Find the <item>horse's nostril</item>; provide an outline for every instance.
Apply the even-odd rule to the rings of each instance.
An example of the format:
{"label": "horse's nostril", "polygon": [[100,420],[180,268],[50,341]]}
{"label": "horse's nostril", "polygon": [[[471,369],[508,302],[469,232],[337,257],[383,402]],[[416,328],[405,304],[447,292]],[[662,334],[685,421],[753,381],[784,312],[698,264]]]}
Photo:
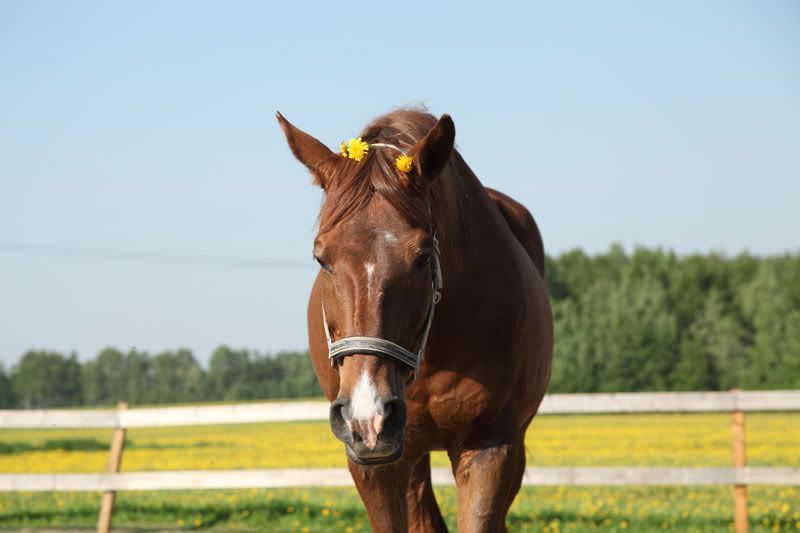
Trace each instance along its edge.
{"label": "horse's nostril", "polygon": [[338,398],[331,403],[330,410],[330,416],[333,420],[333,418],[344,419],[344,410],[349,404],[349,400],[346,398],[340,397],[342,398]]}
{"label": "horse's nostril", "polygon": [[401,399],[395,397],[384,401],[383,406],[383,412],[384,416],[381,433],[389,436],[393,436],[403,431],[406,419],[406,403]]}
{"label": "horse's nostril", "polygon": [[333,432],[339,439],[345,439],[347,432],[347,424],[345,418],[346,410],[349,405],[349,400],[346,398],[338,398],[331,403],[329,415],[330,425]]}

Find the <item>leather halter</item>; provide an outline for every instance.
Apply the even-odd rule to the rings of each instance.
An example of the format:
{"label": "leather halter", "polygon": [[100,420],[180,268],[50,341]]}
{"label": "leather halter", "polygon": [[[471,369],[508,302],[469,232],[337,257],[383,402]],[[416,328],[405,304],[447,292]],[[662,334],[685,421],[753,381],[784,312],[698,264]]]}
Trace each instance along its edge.
{"label": "leather halter", "polygon": [[323,303],[322,307],[323,323],[329,351],[329,359],[333,368],[337,366],[343,358],[349,355],[360,354],[392,358],[413,369],[414,373],[411,380],[416,378],[422,361],[427,340],[433,320],[435,307],[441,299],[441,291],[443,287],[443,282],[439,254],[438,241],[434,233],[433,241],[434,249],[431,259],[432,289],[432,299],[425,326],[419,341],[419,351],[415,353],[391,341],[379,337],[357,336],[346,337],[333,342],[330,333]]}

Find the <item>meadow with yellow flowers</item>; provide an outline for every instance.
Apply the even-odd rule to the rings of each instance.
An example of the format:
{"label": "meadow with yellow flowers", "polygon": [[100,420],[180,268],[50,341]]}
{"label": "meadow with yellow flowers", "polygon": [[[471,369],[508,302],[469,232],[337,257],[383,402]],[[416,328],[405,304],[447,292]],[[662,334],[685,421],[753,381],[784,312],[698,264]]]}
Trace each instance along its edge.
{"label": "meadow with yellow flowers", "polygon": [[[528,466],[595,465],[665,466],[730,466],[730,416],[722,414],[539,416],[527,434]],[[116,526],[177,529],[301,531],[367,531],[370,527],[354,489],[310,489],[140,492],[119,493],[114,517]],[[641,531],[664,530],[693,531],[728,531],[732,526],[732,499],[730,487],[527,487],[522,490],[507,518],[511,531]],[[195,469],[300,468],[345,466],[342,445],[332,437],[324,421],[225,426],[204,426],[129,430],[122,463],[122,471]],[[103,472],[107,465],[110,430],[4,430],[0,432],[0,472]],[[39,526],[92,527],[97,517],[100,495],[92,493],[0,493],[0,529]],[[765,413],[747,415],[747,453],[749,465],[800,467],[800,413]],[[800,531],[800,489],[791,487],[751,487],[750,512],[753,531]],[[455,529],[456,503],[455,488],[441,487],[436,489],[442,511],[451,529]],[[435,453],[433,466],[447,466],[445,454]]]}

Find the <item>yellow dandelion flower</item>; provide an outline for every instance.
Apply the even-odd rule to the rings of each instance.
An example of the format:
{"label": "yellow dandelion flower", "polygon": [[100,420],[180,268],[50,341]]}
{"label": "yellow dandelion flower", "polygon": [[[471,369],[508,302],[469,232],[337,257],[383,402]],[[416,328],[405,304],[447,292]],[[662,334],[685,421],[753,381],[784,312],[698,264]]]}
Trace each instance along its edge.
{"label": "yellow dandelion flower", "polygon": [[347,145],[345,141],[343,140],[340,145],[340,152],[341,156],[346,157],[348,157]]}
{"label": "yellow dandelion flower", "polygon": [[408,173],[412,168],[413,158],[406,154],[402,154],[395,159],[395,164],[397,169],[404,173]]}
{"label": "yellow dandelion flower", "polygon": [[360,137],[350,139],[347,148],[348,154],[350,158],[356,161],[360,161],[368,151],[369,145]]}

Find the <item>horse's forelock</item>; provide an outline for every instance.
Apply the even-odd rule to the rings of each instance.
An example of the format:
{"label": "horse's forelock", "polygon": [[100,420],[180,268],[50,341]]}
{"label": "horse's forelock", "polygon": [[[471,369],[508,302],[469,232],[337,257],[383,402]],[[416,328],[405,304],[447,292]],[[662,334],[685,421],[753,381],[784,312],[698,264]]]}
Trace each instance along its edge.
{"label": "horse's forelock", "polygon": [[[396,170],[394,160],[398,154],[394,150],[375,147],[359,162],[343,158],[330,162],[326,169],[328,186],[319,221],[321,234],[328,231],[366,206],[376,193],[381,195],[413,224],[422,227],[436,226],[439,231],[458,224],[462,215],[462,188],[453,166],[449,165],[431,186],[431,210],[429,211],[422,184],[410,183]],[[392,144],[405,151],[409,150],[436,125],[438,119],[426,111],[414,108],[396,110],[375,119],[364,130],[361,136],[368,143],[383,143]]]}

